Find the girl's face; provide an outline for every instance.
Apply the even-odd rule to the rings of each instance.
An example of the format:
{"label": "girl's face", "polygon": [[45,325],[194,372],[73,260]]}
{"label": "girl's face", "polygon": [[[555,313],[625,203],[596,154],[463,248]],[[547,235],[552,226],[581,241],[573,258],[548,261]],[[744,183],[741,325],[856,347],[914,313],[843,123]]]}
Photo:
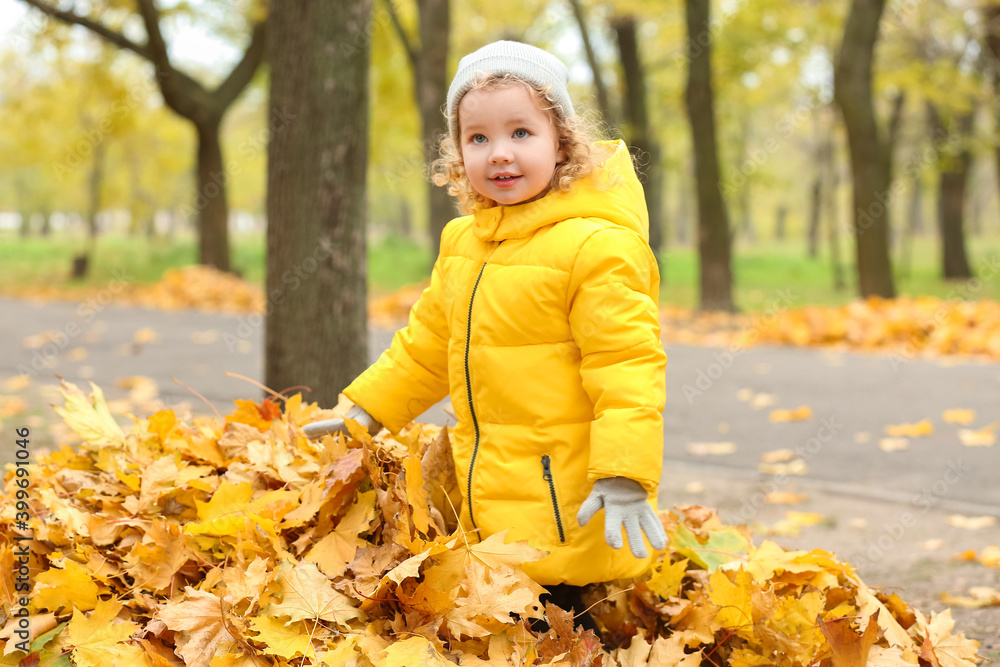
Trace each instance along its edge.
{"label": "girl's face", "polygon": [[459,105],[459,138],[465,170],[474,189],[481,195],[502,205],[520,204],[541,197],[548,191],[557,163],[565,160],[565,154],[559,148],[557,132],[550,114],[542,109],[526,85],[515,85],[497,89],[471,91],[464,95]]}

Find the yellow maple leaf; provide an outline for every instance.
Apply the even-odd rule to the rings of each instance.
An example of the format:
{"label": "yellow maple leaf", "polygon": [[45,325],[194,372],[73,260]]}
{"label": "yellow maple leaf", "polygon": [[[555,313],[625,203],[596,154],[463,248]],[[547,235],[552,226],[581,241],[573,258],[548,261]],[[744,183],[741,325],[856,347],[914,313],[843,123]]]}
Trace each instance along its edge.
{"label": "yellow maple leaf", "polygon": [[202,521],[198,523],[192,523],[185,526],[185,531],[193,535],[204,534],[219,536],[226,535],[237,535],[244,526],[244,519],[254,492],[249,482],[244,482],[236,484],[229,482],[223,482],[214,493],[208,502],[196,501],[198,516]]}
{"label": "yellow maple leaf", "polygon": [[36,609],[46,609],[55,612],[62,608],[69,609],[75,607],[81,611],[88,611],[94,609],[98,603],[99,588],[93,580],[91,573],[80,564],[72,560],[63,559],[61,568],[52,568],[40,573],[35,577],[36,585],[33,603]]}
{"label": "yellow maple leaf", "polygon": [[234,606],[245,600],[249,600],[251,608],[260,597],[272,578],[268,562],[264,559],[258,556],[247,567],[236,567],[226,568],[221,575],[225,590],[223,598],[227,603]]}
{"label": "yellow maple leaf", "polygon": [[364,618],[363,612],[355,606],[350,598],[333,589],[327,576],[322,573],[314,563],[303,561],[292,567],[286,562],[279,567],[276,579],[279,584],[278,594],[281,598],[281,603],[270,603],[265,612],[272,616],[288,616],[293,622],[308,619],[331,621],[346,628],[349,621]]}
{"label": "yellow maple leaf", "polygon": [[857,589],[856,601],[859,615],[862,619],[877,618],[877,622],[885,637],[891,647],[897,647],[903,650],[915,648],[914,641],[886,607],[871,591],[865,584],[858,579],[854,579]]}
{"label": "yellow maple leaf", "polygon": [[147,431],[156,434],[162,443],[166,442],[169,435],[176,425],[177,421],[176,415],[173,410],[165,409],[156,413],[149,417]]}
{"label": "yellow maple leaf", "polygon": [[157,591],[168,589],[172,586],[175,573],[195,556],[185,542],[182,529],[178,524],[157,518],[151,524],[140,542],[136,543],[123,560],[129,565],[131,575],[134,579],[136,587]]}
{"label": "yellow maple leaf", "polygon": [[208,667],[214,655],[236,651],[237,646],[236,639],[229,630],[234,627],[225,616],[223,609],[223,601],[217,596],[211,593],[199,590],[187,586],[180,602],[168,602],[156,613],[156,617],[170,629],[180,633],[179,638],[175,638],[176,652],[190,667]]}
{"label": "yellow maple leaf", "polygon": [[377,663],[383,667],[454,667],[454,663],[444,658],[436,649],[432,643],[423,637],[411,637],[404,640],[395,642],[383,651],[381,660]]}
{"label": "yellow maple leaf", "polygon": [[89,399],[73,384],[63,380],[60,390],[65,400],[65,408],[55,407],[54,409],[83,440],[87,445],[95,447],[111,446],[122,446],[125,441],[125,434],[110,413],[102,391],[98,386],[91,382],[91,395]]}
{"label": "yellow maple leaf", "polygon": [[730,574],[720,568],[715,570],[709,578],[709,600],[720,609],[713,623],[713,628],[730,630],[737,629],[740,635],[746,637],[752,634],[753,628],[751,597],[752,580],[749,572],[741,567],[730,580]]}
{"label": "yellow maple leaf", "polygon": [[252,426],[256,428],[260,431],[269,431],[273,419],[270,413],[262,414],[261,408],[252,400],[246,400],[238,399],[233,402],[237,405],[237,410],[226,416],[226,423],[240,423]]}
{"label": "yellow maple leaf", "polygon": [[357,536],[366,531],[375,516],[375,491],[368,491],[357,496],[355,502],[338,524],[336,529],[317,542],[305,556],[306,560],[316,563],[326,576],[333,578],[342,575],[346,569],[348,563],[354,559],[357,549],[367,543]]}
{"label": "yellow maple leaf", "polygon": [[980,644],[977,640],[968,639],[963,635],[953,635],[954,622],[949,608],[939,614],[933,614],[929,619],[920,612],[916,612],[916,634],[924,639],[920,656],[932,664],[937,664],[941,667],[965,667],[975,663],[977,658],[976,652]]}
{"label": "yellow maple leaf", "polygon": [[522,579],[510,568],[488,568],[481,562],[474,560],[467,563],[463,588],[465,595],[456,597],[444,615],[445,622],[455,636],[483,637],[502,631],[503,627],[513,623],[512,614],[523,615],[538,604],[537,594],[529,588],[522,585]]}
{"label": "yellow maple leaf", "polygon": [[123,606],[117,600],[103,601],[97,603],[89,617],[78,609],[74,609],[72,617],[66,628],[67,636],[71,645],[74,662],[81,667],[102,667],[109,664],[120,664],[113,660],[114,656],[121,654],[127,655],[132,652],[120,645],[139,629],[139,625],[129,622],[113,623]]}
{"label": "yellow maple leaf", "polygon": [[270,616],[262,615],[250,619],[249,626],[259,634],[251,639],[267,645],[262,652],[269,655],[275,655],[290,660],[299,655],[309,658],[314,658],[314,651],[311,634],[299,623],[292,623],[287,626],[282,622]]}
{"label": "yellow maple leaf", "polygon": [[653,568],[652,573],[646,583],[650,590],[665,599],[678,596],[689,559],[683,559],[670,565],[668,558],[659,563]]}

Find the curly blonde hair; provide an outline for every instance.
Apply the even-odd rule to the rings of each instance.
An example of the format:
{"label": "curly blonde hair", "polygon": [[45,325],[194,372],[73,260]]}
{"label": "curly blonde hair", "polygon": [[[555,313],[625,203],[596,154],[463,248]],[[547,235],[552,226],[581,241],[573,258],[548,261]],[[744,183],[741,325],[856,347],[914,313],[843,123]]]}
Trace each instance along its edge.
{"label": "curly blonde hair", "polygon": [[[581,115],[565,116],[553,97],[545,90],[510,73],[484,75],[475,80],[469,90],[491,91],[519,84],[525,85],[543,110],[550,114],[558,137],[558,149],[566,155],[566,160],[557,164],[550,183],[550,190],[568,191],[574,182],[590,174],[603,156],[595,155],[594,139],[597,135],[597,123]],[[431,179],[437,186],[448,186],[448,193],[458,199],[460,209],[465,215],[497,205],[495,201],[482,195],[474,189],[467,176],[460,144],[454,130],[440,138],[440,157],[430,164]],[[447,117],[449,127],[458,129],[458,104],[456,104],[454,117]]]}

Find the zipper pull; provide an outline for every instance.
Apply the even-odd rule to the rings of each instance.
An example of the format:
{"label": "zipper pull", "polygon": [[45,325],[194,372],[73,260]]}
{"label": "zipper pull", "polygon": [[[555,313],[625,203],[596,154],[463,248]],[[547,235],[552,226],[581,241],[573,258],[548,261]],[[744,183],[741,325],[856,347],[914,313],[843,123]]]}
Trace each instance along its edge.
{"label": "zipper pull", "polygon": [[546,454],[542,456],[543,476],[544,481],[548,482],[552,482],[552,476],[550,462],[550,456]]}

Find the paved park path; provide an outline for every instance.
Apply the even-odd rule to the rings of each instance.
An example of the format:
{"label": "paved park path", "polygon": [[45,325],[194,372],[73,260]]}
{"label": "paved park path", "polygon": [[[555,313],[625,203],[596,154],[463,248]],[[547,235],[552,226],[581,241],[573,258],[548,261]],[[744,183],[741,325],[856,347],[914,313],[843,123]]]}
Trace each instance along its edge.
{"label": "paved park path", "polygon": [[[667,403],[664,415],[664,473],[659,500],[662,509],[688,502],[716,508],[726,522],[750,524],[761,538],[791,511],[820,513],[824,519],[794,535],[769,536],[786,548],[823,548],[858,566],[866,583],[887,587],[924,611],[943,609],[939,593],[964,594],[970,586],[1000,587],[1000,570],[951,558],[960,551],[1000,544],[1000,445],[968,448],[960,442],[958,425],[944,423],[941,412],[954,408],[975,409],[977,428],[1000,420],[1000,364],[761,346],[735,350],[667,344]],[[167,407],[185,401],[198,415],[210,410],[174,377],[208,398],[223,415],[231,410],[233,398],[261,398],[260,390],[226,371],[262,381],[263,323],[258,318],[97,305],[87,310],[76,303],[34,303],[0,297],[0,393],[9,377],[28,372],[32,384],[16,393],[28,402],[29,411],[4,419],[0,437],[0,458],[10,461],[12,429],[29,419],[38,444],[58,418],[49,406],[57,374],[84,388],[89,379],[101,386],[109,400],[125,398],[129,390],[113,386],[117,378],[140,375],[154,380]],[[981,610],[954,609],[959,629],[985,643],[980,653],[1000,661],[1000,607]],[[935,426],[932,435],[911,438],[906,450],[887,452],[877,446],[886,426],[926,420]],[[764,474],[758,469],[764,454],[780,448],[794,451],[801,474]],[[811,419],[773,424],[768,418],[772,409],[793,409],[805,405],[812,409]],[[774,490],[804,493],[805,500],[793,506],[765,502],[764,495]],[[954,516],[996,517],[997,524],[974,530],[954,525]],[[371,362],[390,344],[392,330],[370,331]],[[423,414],[421,421],[452,424],[447,400]],[[25,349],[22,341],[47,331],[55,332],[41,348]]]}

